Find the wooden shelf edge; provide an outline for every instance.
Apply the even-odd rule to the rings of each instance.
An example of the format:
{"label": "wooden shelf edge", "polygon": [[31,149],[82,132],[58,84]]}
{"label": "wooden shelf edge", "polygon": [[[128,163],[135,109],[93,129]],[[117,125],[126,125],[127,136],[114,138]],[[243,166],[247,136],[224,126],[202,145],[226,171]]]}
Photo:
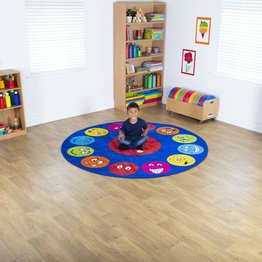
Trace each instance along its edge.
{"label": "wooden shelf edge", "polygon": [[148,22],[134,23],[126,23],[126,25],[145,25],[146,27],[146,25],[161,24],[165,24],[165,21],[160,21],[154,22],[156,21],[152,22]]}
{"label": "wooden shelf edge", "polygon": [[17,88],[4,89],[0,89],[0,94],[2,92],[6,92],[19,90],[22,88],[20,87],[15,87]]}
{"label": "wooden shelf edge", "polygon": [[0,70],[0,76],[12,74],[19,74],[20,72],[16,70],[12,69],[7,69],[3,70]]}
{"label": "wooden shelf edge", "polygon": [[18,108],[22,108],[22,105],[18,105],[20,106],[13,106],[8,108],[0,109],[0,113],[1,112],[14,109]]}
{"label": "wooden shelf edge", "polygon": [[126,41],[126,43],[139,42],[137,43],[141,42],[156,41],[163,41],[166,39],[143,39],[139,40],[130,40]]}
{"label": "wooden shelf edge", "polygon": [[157,57],[163,57],[163,53],[158,53],[160,54],[152,54],[149,56],[144,56],[133,58],[126,58],[127,63],[129,61],[136,60],[140,60],[149,59]]}
{"label": "wooden shelf edge", "polygon": [[151,71],[141,72],[130,74],[126,74],[126,77],[131,77],[137,75],[150,74],[151,73],[160,72],[164,70],[163,69],[159,70]]}
{"label": "wooden shelf edge", "polygon": [[11,138],[20,136],[25,135],[26,135],[26,129],[20,131],[16,131],[9,134],[5,134],[0,136],[0,141],[3,140],[5,140]]}

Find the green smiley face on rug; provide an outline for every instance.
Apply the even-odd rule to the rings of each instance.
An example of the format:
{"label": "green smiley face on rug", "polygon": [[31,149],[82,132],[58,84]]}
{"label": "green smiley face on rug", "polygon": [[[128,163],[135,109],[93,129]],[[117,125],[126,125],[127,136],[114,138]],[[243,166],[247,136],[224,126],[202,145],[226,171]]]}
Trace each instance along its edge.
{"label": "green smiley face on rug", "polygon": [[186,134],[179,134],[172,137],[172,138],[175,142],[182,143],[192,143],[196,141],[198,139],[195,136]]}
{"label": "green smiley face on rug", "polygon": [[74,146],[76,147],[72,147],[67,150],[67,154],[75,157],[79,157],[88,156],[94,153],[94,149],[90,147],[84,146]]}

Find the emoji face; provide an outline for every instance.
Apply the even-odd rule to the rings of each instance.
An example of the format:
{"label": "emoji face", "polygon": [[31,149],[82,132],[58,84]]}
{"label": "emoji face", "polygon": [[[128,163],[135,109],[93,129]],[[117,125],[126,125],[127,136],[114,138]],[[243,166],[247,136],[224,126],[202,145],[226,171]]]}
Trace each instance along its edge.
{"label": "emoji face", "polygon": [[195,163],[195,159],[192,157],[187,155],[179,154],[176,154],[169,156],[167,159],[168,162],[173,165],[178,166],[189,166],[194,164]]}
{"label": "emoji face", "polygon": [[204,150],[203,147],[199,146],[200,145],[191,144],[187,144],[185,145],[180,145],[178,148],[178,150],[182,153],[188,154],[191,155],[201,154]]}
{"label": "emoji face", "polygon": [[171,166],[164,162],[154,161],[152,162],[148,162],[142,165],[142,168],[146,173],[160,175],[158,174],[163,174],[169,172],[171,168],[169,167]]}
{"label": "emoji face", "polygon": [[170,127],[166,126],[168,127],[161,127],[156,130],[156,132],[162,135],[173,135],[179,133],[179,129],[172,127]]}
{"label": "emoji face", "polygon": [[85,132],[86,135],[94,137],[104,136],[108,134],[108,130],[107,130],[103,128],[89,128],[91,129],[87,129]]}
{"label": "emoji face", "polygon": [[176,142],[181,143],[192,143],[196,141],[198,139],[195,136],[186,134],[178,134],[180,135],[176,135],[171,138]]}
{"label": "emoji face", "polygon": [[72,137],[70,140],[71,143],[77,145],[88,145],[94,142],[96,140],[92,137],[84,136],[74,136],[76,137]]}
{"label": "emoji face", "polygon": [[76,147],[72,147],[67,150],[67,154],[68,154],[75,157],[79,157],[88,156],[94,153],[94,149],[90,147],[84,146],[74,146]]}
{"label": "emoji face", "polygon": [[112,164],[109,168],[109,169],[112,173],[125,176],[134,174],[135,173],[138,171],[138,166],[132,163],[124,162],[117,162],[119,163]]}
{"label": "emoji face", "polygon": [[81,164],[86,167],[93,168],[101,168],[107,166],[109,163],[110,162],[109,159],[101,156],[88,156],[90,157],[85,157],[85,158],[81,160]]}
{"label": "emoji face", "polygon": [[120,128],[122,127],[122,123],[112,123],[114,124],[110,124],[108,127],[108,128],[110,131],[114,131],[119,132]]}

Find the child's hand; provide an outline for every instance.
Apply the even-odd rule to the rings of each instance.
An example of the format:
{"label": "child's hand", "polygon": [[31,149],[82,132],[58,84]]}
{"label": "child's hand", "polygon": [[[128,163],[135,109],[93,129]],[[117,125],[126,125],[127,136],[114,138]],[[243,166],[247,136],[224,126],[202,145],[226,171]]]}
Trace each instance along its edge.
{"label": "child's hand", "polygon": [[119,137],[120,140],[124,140],[125,139],[125,135],[122,133],[120,133],[118,137]]}

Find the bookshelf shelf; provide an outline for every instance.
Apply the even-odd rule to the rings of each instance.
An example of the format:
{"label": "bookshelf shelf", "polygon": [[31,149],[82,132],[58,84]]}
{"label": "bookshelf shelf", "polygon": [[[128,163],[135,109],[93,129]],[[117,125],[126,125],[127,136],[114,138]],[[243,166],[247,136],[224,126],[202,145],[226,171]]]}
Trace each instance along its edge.
{"label": "bookshelf shelf", "polygon": [[159,22],[153,21],[155,22],[148,22],[142,23],[144,22],[138,23],[126,23],[126,25],[135,26],[147,26],[157,24],[165,24],[165,21],[157,21]]}
{"label": "bookshelf shelf", "polygon": [[14,91],[22,89],[19,87],[16,88],[8,89],[0,89],[0,93],[11,91]]}
{"label": "bookshelf shelf", "polygon": [[129,40],[125,42],[128,43],[141,43],[145,42],[160,41],[164,41],[164,39],[142,39],[140,40]]}
{"label": "bookshelf shelf", "polygon": [[0,141],[3,140],[19,136],[24,135],[26,134],[26,130],[23,130],[19,131],[13,132],[9,134],[5,134],[0,136]]}
{"label": "bookshelf shelf", "polygon": [[[126,110],[126,95],[128,94],[152,91],[160,93],[158,98],[160,99],[163,92],[164,81],[164,69],[165,27],[165,21],[159,21],[140,23],[126,23],[126,10],[135,8],[137,10],[141,9],[144,14],[150,13],[157,14],[163,14],[165,19],[166,11],[166,2],[114,2],[114,96],[115,108],[123,110]],[[143,54],[148,53],[151,55],[145,56],[131,55],[127,47],[132,47]],[[161,104],[161,101],[151,102],[148,100],[141,105],[141,108]],[[146,32],[147,37],[157,38],[159,39],[142,39],[140,40],[134,39],[138,32],[142,38]],[[146,71],[138,72],[136,70],[142,67],[150,68]],[[135,88],[135,86],[139,86],[136,91],[126,91]],[[153,53],[153,50],[159,50],[158,53]],[[147,82],[147,77],[150,77],[150,81]],[[159,80],[156,85],[155,79]],[[130,72],[136,72],[127,74],[128,70]],[[145,61],[147,65],[143,64]]]}
{"label": "bookshelf shelf", "polygon": [[151,60],[153,58],[162,57],[163,55],[163,53],[158,53],[160,54],[152,54],[149,56],[145,56],[133,58],[127,58],[126,61],[129,62],[135,60]]}
{"label": "bookshelf shelf", "polygon": [[126,74],[126,77],[130,77],[138,75],[142,75],[152,73],[158,72],[162,72],[163,70],[162,68],[161,70],[157,70],[153,71],[149,72],[151,71],[148,71],[144,72],[146,71],[140,72],[138,72],[130,74]]}
{"label": "bookshelf shelf", "polygon": [[23,106],[21,105],[17,106],[13,106],[8,108],[0,109],[1,112],[4,111],[10,110],[18,108],[21,108]]}

